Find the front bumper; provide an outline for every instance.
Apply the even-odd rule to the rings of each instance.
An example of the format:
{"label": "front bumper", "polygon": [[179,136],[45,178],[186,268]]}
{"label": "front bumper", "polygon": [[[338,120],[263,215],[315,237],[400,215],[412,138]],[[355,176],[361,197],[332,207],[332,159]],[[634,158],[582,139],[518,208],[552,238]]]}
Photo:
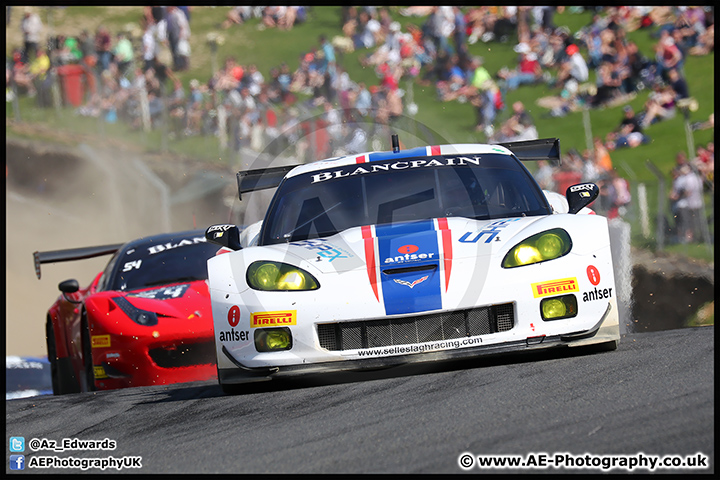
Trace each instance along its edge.
{"label": "front bumper", "polygon": [[459,349],[435,351],[411,354],[348,360],[254,368],[241,364],[223,345],[222,354],[234,364],[237,368],[218,368],[218,379],[221,384],[238,384],[286,378],[292,378],[321,373],[325,374],[343,372],[374,370],[400,366],[410,364],[433,363],[497,355],[530,352],[555,348],[569,347],[616,342],[620,338],[616,312],[612,311],[613,305],[609,304],[607,310],[600,321],[590,329],[561,335],[529,337],[523,340],[505,342],[497,344],[481,345]]}

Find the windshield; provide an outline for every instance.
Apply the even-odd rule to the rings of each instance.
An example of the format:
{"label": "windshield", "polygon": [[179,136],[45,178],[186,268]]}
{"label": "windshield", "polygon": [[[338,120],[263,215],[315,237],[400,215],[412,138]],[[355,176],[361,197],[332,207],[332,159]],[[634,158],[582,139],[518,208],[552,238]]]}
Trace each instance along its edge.
{"label": "windshield", "polygon": [[351,227],[457,216],[475,219],[487,219],[523,216],[546,215],[551,213],[545,197],[525,167],[512,157],[496,154],[449,156],[376,162],[333,168],[288,178],[279,186],[265,220],[261,237],[261,244],[270,244],[329,236]]}
{"label": "windshield", "polygon": [[121,252],[113,260],[111,268],[112,272],[106,290],[124,291],[174,283],[208,279],[206,261],[217,253],[218,246],[207,242],[203,235],[170,239],[139,245]]}

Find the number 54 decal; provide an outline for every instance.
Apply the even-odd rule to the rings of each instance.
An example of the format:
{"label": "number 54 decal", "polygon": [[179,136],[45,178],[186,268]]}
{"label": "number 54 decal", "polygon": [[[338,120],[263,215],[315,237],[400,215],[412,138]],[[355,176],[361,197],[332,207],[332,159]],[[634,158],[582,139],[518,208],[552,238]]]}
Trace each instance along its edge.
{"label": "number 54 decal", "polygon": [[139,269],[141,265],[142,261],[142,259],[134,261],[125,263],[123,270],[123,272],[127,272],[133,269]]}

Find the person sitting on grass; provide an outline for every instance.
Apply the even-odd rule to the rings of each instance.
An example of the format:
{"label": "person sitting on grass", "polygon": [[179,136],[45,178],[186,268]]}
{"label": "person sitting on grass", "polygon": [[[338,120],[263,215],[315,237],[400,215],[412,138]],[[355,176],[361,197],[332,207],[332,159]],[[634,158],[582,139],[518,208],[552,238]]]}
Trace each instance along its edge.
{"label": "person sitting on grass", "polygon": [[623,109],[624,115],[617,129],[606,136],[606,147],[611,151],[621,147],[634,148],[640,145],[649,143],[650,138],[643,133],[643,129],[639,118],[635,115],[634,111],[630,105],[626,105]]}

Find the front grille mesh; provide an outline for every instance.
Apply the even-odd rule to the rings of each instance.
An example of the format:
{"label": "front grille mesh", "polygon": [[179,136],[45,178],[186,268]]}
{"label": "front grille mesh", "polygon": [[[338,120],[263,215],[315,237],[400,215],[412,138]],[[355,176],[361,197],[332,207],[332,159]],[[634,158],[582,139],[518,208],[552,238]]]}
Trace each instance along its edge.
{"label": "front grille mesh", "polygon": [[321,347],[333,351],[337,351],[411,344],[460,338],[502,332],[512,329],[514,325],[514,311],[512,303],[495,306],[409,317],[390,318],[358,322],[341,322],[318,325],[318,336]]}
{"label": "front grille mesh", "polygon": [[215,347],[214,342],[205,342],[179,345],[175,348],[153,348],[149,350],[149,355],[158,367],[165,368],[171,368],[186,367],[195,365],[212,364],[216,363],[215,354]]}

